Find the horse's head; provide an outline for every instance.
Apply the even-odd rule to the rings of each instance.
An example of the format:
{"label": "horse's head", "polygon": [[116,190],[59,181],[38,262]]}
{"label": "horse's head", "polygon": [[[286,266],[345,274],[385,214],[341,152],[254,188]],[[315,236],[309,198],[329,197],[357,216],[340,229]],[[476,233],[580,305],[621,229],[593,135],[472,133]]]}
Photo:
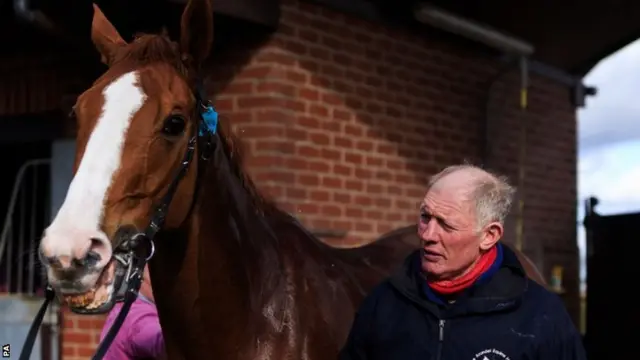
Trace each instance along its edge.
{"label": "horse's head", "polygon": [[[122,279],[124,263],[115,256],[120,245],[134,234],[144,230],[154,215],[155,206],[161,203],[182,164],[189,147],[193,148],[198,131],[200,105],[194,96],[195,74],[209,52],[213,35],[212,11],[210,0],[190,0],[181,17],[181,40],[176,44],[163,35],[143,35],[129,43],[125,42],[98,7],[94,6],[92,40],[108,70],[86,91],[78,97],[74,110],[78,125],[75,173],[64,202],[55,218],[45,232],[39,249],[49,282],[56,291],[66,299],[72,310],[79,312],[100,312],[110,309],[113,304],[115,288]],[[166,217],[165,228],[178,228],[187,216],[192,205],[196,185],[197,161],[193,160],[178,184]]]}

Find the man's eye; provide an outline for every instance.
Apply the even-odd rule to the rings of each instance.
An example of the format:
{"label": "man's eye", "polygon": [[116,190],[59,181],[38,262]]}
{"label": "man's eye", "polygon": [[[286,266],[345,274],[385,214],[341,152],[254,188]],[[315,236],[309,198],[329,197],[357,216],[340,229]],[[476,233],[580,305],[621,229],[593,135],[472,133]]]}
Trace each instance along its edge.
{"label": "man's eye", "polygon": [[444,230],[449,231],[453,230],[454,228],[443,220],[440,220],[439,222],[441,226]]}

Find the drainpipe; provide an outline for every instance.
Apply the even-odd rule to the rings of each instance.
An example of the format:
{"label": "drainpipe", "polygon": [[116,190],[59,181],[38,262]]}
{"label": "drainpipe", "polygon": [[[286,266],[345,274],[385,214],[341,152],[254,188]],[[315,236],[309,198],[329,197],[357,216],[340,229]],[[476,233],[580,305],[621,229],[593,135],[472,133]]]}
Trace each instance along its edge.
{"label": "drainpipe", "polygon": [[[514,246],[521,251],[524,244],[524,218],[525,200],[526,160],[527,128],[526,118],[525,118],[528,105],[529,67],[529,59],[525,56],[521,56],[516,58],[520,73],[520,78],[519,105],[522,115],[519,125],[518,160],[517,188],[519,192],[515,230],[515,237]],[[497,75],[490,81],[485,106],[485,120],[482,129],[482,163],[487,166],[491,158],[491,132],[489,128],[491,116],[490,103],[491,97],[495,84],[515,65],[512,61],[499,71]]]}
{"label": "drainpipe", "polygon": [[528,73],[528,65],[527,58],[523,56],[520,59],[521,86],[520,87],[520,106],[522,117],[520,122],[520,126],[518,172],[518,188],[520,192],[519,196],[516,229],[515,248],[521,251],[524,243],[524,217],[525,195],[524,191],[525,187],[526,164],[527,132],[526,112],[528,103],[528,84],[529,80]]}
{"label": "drainpipe", "polygon": [[[533,45],[489,27],[455,15],[425,3],[421,3],[415,8],[414,13],[417,20],[424,23],[484,44],[502,52],[507,56],[514,56],[519,59],[518,63],[521,77],[519,106],[523,115],[520,122],[519,140],[518,181],[519,198],[517,212],[515,248],[522,250],[524,239],[524,193],[526,173],[526,125],[524,115],[527,108],[528,98],[528,59],[534,52]],[[489,159],[489,141],[490,133],[487,129],[488,117],[484,123],[485,135],[481,138],[484,143],[483,150],[483,163]],[[502,75],[506,69],[504,69],[490,82],[489,91],[493,90],[493,86]],[[487,114],[489,107],[487,103]]]}
{"label": "drainpipe", "polygon": [[492,95],[495,89],[495,87],[503,77],[519,64],[518,58],[506,57],[505,63],[491,79],[487,83],[486,97],[484,102],[485,106],[485,111],[483,124],[480,126],[479,133],[480,145],[479,147],[481,162],[486,168],[491,168],[490,160],[491,160],[492,153],[490,145],[491,139],[491,130],[490,125],[492,116],[491,109],[491,105]]}

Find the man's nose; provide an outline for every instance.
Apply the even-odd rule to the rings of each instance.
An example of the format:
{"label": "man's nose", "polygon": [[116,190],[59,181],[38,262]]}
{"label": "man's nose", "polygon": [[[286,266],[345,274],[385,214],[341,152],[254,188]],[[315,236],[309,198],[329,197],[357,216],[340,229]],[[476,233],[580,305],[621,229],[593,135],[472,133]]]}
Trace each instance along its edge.
{"label": "man's nose", "polygon": [[418,227],[418,236],[424,241],[435,241],[438,226],[437,222],[433,219],[429,219],[427,220],[420,220]]}

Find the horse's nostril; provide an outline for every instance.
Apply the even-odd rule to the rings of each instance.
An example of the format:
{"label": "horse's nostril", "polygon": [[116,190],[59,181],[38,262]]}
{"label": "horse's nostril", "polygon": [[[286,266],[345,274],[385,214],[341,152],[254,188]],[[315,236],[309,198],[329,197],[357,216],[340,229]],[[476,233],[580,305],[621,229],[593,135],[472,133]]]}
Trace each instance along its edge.
{"label": "horse's nostril", "polygon": [[72,267],[68,269],[70,270],[73,268],[78,268],[82,267],[85,263],[85,259],[77,259],[75,258],[71,260],[71,265]]}
{"label": "horse's nostril", "polygon": [[60,263],[57,257],[53,256],[49,257],[42,256],[41,259],[44,265],[53,266],[59,266],[60,264]]}
{"label": "horse's nostril", "polygon": [[83,262],[86,267],[92,267],[96,266],[101,259],[101,256],[97,253],[93,251],[89,251],[86,255],[84,260]]}

